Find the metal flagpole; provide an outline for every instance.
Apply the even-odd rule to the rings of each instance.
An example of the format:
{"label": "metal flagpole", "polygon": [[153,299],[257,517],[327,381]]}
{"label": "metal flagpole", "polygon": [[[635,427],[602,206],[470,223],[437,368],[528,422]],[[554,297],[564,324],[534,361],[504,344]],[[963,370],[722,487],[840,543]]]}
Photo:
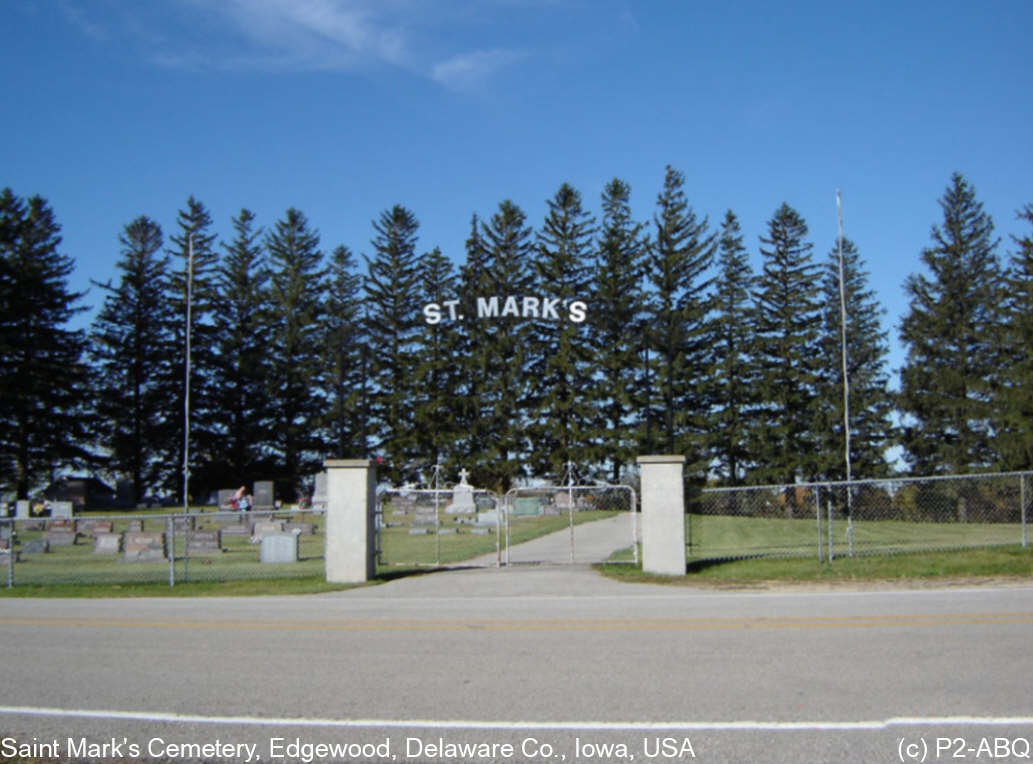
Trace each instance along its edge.
{"label": "metal flagpole", "polygon": [[844,450],[847,487],[847,531],[849,556],[853,556],[852,496],[850,482],[852,480],[851,457],[849,392],[847,337],[847,318],[843,250],[843,222],[840,190],[836,189],[836,198],[838,229],[837,241],[841,319],[841,348],[843,383],[843,414],[845,445]]}

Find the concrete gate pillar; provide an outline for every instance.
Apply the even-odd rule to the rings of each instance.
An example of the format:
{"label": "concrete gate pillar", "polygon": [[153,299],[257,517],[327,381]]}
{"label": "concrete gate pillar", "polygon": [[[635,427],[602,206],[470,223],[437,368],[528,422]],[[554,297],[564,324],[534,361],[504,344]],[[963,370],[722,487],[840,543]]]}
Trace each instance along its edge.
{"label": "concrete gate pillar", "polygon": [[360,583],[372,579],[375,574],[375,469],[369,460],[329,459],[324,463],[327,473],[327,494],[325,568],[327,581],[333,583]]}
{"label": "concrete gate pillar", "polygon": [[685,540],[685,518],[683,472],[685,457],[680,455],[647,455],[638,457],[641,480],[642,528],[642,555],[643,571],[665,575],[684,575],[686,571]]}

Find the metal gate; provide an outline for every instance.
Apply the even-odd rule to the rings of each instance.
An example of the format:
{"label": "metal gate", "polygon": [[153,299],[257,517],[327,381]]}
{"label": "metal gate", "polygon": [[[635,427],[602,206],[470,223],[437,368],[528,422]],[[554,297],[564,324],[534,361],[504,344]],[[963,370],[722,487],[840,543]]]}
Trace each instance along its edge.
{"label": "metal gate", "polygon": [[505,496],[502,515],[503,535],[501,563],[508,565],[527,563],[593,563],[601,561],[638,563],[638,527],[637,498],[633,488],[625,485],[542,485],[511,489]]}
{"label": "metal gate", "polygon": [[387,567],[460,565],[467,566],[497,566],[501,564],[503,519],[502,503],[496,494],[461,483],[450,488],[416,489],[403,488],[377,491],[375,519],[377,564]]}

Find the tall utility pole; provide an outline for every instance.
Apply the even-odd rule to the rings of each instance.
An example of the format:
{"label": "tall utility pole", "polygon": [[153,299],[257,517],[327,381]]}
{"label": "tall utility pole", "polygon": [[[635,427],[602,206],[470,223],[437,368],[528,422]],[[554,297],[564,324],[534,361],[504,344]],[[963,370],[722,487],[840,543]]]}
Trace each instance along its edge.
{"label": "tall utility pole", "polygon": [[849,404],[848,356],[847,345],[847,318],[843,250],[843,222],[840,192],[837,188],[836,198],[838,225],[838,235],[837,239],[838,253],[839,284],[841,317],[841,350],[843,381],[843,395],[846,480],[851,481],[850,433]]}
{"label": "tall utility pole", "polygon": [[848,539],[851,557],[853,552],[852,545],[852,488],[849,483],[852,479],[851,462],[850,420],[847,333],[847,318],[843,250],[843,221],[840,191],[836,189],[836,197],[838,232],[837,242],[838,254],[839,284],[841,316],[841,349],[843,384],[843,418],[845,443],[844,450],[847,497]]}
{"label": "tall utility pole", "polygon": [[184,513],[189,512],[189,479],[190,475],[189,462],[190,430],[190,398],[191,376],[192,281],[193,263],[193,233],[188,235],[188,257],[186,287],[186,314],[185,349],[184,416],[183,480],[183,499]]}

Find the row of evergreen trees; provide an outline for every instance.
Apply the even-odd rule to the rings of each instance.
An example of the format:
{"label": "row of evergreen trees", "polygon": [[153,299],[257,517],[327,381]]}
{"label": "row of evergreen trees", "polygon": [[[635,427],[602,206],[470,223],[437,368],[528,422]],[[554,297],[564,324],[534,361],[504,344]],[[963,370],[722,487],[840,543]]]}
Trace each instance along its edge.
{"label": "row of evergreen trees", "polygon": [[[207,208],[191,196],[167,239],[155,221],[143,215],[124,226],[116,281],[97,285],[103,300],[88,330],[70,329],[84,296],[68,289],[73,260],[60,252],[59,226],[46,200],[0,193],[0,485],[25,497],[64,469],[90,469],[132,482],[137,499],[150,491],[181,496],[186,443],[190,443],[191,494],[274,477],[282,494],[299,488],[327,457],[376,456],[388,478],[403,481],[433,463],[470,467],[476,484],[504,489],[523,476],[560,476],[568,463],[599,478],[619,481],[638,453],[686,453],[691,475],[730,484],[843,478],[844,447],[838,242],[823,262],[815,259],[805,220],[787,203],[776,209],[759,244],[761,270],[755,273],[734,212],[714,226],[691,208],[682,173],[668,167],[650,223],[634,220],[628,185],[616,178],[602,191],[600,219],[591,215],[578,191],[565,183],[548,202],[547,217],[535,231],[518,205],[505,200],[487,220],[474,215],[459,267],[438,249],[419,252],[417,217],[397,205],[376,219],[364,271],[346,245],[324,254],[317,230],[293,207],[265,231],[246,208],[233,218],[233,237],[217,242]],[[892,470],[886,451],[899,443],[913,471],[922,474],[1033,467],[1033,239],[1025,236],[1003,264],[991,221],[963,176],[954,175],[941,201],[943,217],[921,257],[926,271],[906,281],[911,301],[900,335],[908,350],[898,395],[890,392],[883,314],[856,246],[843,240],[850,396],[851,456],[854,476],[880,477]],[[586,321],[541,315],[478,317],[478,299],[510,297],[587,303]],[[192,350],[189,439],[184,435],[186,313],[189,282]],[[450,306],[439,323],[427,323],[422,308],[429,302]],[[1033,204],[1019,214],[1033,224]]]}

